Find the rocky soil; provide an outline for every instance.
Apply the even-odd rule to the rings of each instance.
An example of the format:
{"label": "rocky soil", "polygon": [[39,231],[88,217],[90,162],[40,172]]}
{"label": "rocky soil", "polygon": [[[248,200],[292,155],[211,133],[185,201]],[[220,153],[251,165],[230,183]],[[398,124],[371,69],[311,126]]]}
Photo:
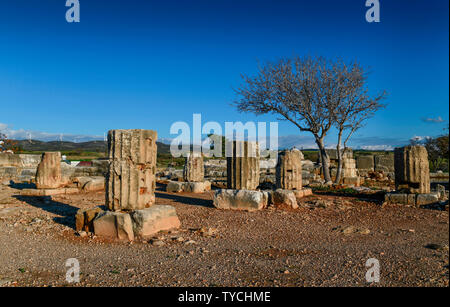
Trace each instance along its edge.
{"label": "rocky soil", "polygon": [[[449,286],[449,211],[415,208],[397,205],[384,206],[370,198],[317,195],[301,199],[300,209],[271,208],[256,212],[242,212],[219,210],[212,207],[212,192],[197,194],[184,193],[174,194],[164,192],[161,186],[157,192],[157,203],[175,205],[182,225],[181,229],[160,234],[149,240],[129,243],[107,242],[88,233],[76,233],[74,229],[74,216],[78,208],[90,208],[104,203],[104,192],[46,197],[17,197],[20,186],[4,186],[0,187],[0,286],[299,286]],[[66,281],[66,260],[70,258],[77,258],[81,268],[81,281],[72,285]],[[380,283],[368,284],[365,279],[367,268],[365,264],[370,257],[380,261]]]}

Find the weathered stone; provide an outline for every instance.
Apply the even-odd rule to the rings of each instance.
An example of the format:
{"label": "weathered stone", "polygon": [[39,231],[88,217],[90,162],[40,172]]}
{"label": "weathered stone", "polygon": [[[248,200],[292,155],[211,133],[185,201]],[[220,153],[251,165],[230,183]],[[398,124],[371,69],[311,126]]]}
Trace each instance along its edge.
{"label": "weathered stone", "polygon": [[83,190],[88,192],[99,191],[103,191],[105,188],[105,178],[103,177],[100,177],[96,178],[91,178],[93,179],[89,181],[83,186]]}
{"label": "weathered stone", "polygon": [[395,180],[396,190],[404,190],[410,193],[424,193],[426,194],[430,192],[430,184],[429,167],[428,156],[426,148],[422,146],[408,146],[395,149]]}
{"label": "weathered stone", "polygon": [[168,192],[177,193],[181,192],[198,193],[202,193],[206,191],[210,191],[211,189],[211,182],[207,181],[199,182],[185,182],[169,181],[166,187],[166,191]]}
{"label": "weathered stone", "polygon": [[297,149],[292,150],[287,150],[283,151],[278,154],[278,162],[276,168],[276,187],[280,189],[293,190],[302,190],[302,163],[303,155],[301,151]]}
{"label": "weathered stone", "polygon": [[0,152],[0,167],[23,167],[23,163],[22,160],[19,155],[14,154],[12,153]]}
{"label": "weathered stone", "polygon": [[93,226],[95,235],[111,239],[124,240],[132,241],[134,238],[133,226],[131,218],[128,213],[116,212],[108,211],[104,211],[99,213],[93,221]]}
{"label": "weathered stone", "polygon": [[343,184],[350,185],[354,185],[355,187],[359,187],[361,184],[361,178],[359,177],[344,177],[343,180]]}
{"label": "weathered stone", "polygon": [[183,191],[184,183],[182,182],[173,181],[169,181],[166,187],[166,191],[169,192],[176,193],[181,192]]}
{"label": "weathered stone", "polygon": [[180,222],[177,215],[174,207],[167,205],[155,205],[151,207],[146,209],[133,211],[131,214],[135,236],[140,237],[145,237],[150,236],[160,231],[172,229],[180,227]]}
{"label": "weathered stone", "polygon": [[268,193],[259,191],[241,190],[221,189],[216,191],[214,198],[213,203],[216,208],[223,209],[243,210],[250,211],[260,210],[267,207],[268,203]]}
{"label": "weathered stone", "polygon": [[156,131],[135,129],[131,130],[112,130],[108,132],[108,151],[110,162],[109,169],[106,180],[106,204],[109,209],[113,211],[128,210],[137,210],[149,207],[155,202],[155,197],[154,192],[156,184],[155,180],[157,147],[156,144],[157,135]]}
{"label": "weathered stone", "polygon": [[303,188],[300,190],[293,190],[293,194],[294,193],[296,198],[300,198],[312,195],[312,189],[308,188]]}
{"label": "weathered stone", "polygon": [[116,213],[114,212],[109,211],[105,211],[97,215],[93,222],[94,232],[97,236],[106,237],[112,239],[117,239],[116,218]]}
{"label": "weathered stone", "polygon": [[234,141],[229,143],[232,152],[226,154],[231,156],[227,157],[227,187],[230,189],[236,189],[255,190],[259,184],[260,173],[259,170],[259,158],[260,156],[258,142]]}
{"label": "weathered stone", "polygon": [[104,211],[103,210],[103,209],[99,207],[94,207],[96,208],[84,209],[79,209],[77,212],[75,216],[76,223],[76,230],[78,231],[82,231],[93,232],[94,230],[93,225],[93,221],[97,215]]}
{"label": "weathered stone", "polygon": [[287,206],[297,210],[298,206],[296,199],[296,196],[294,192],[290,190],[286,190],[278,189],[272,193],[272,201],[275,206]]}
{"label": "weathered stone", "polygon": [[348,158],[344,158],[343,161],[342,171],[342,175],[344,178],[347,177],[357,177],[356,161],[354,159]]}
{"label": "weathered stone", "polygon": [[418,194],[416,200],[416,205],[419,206],[425,205],[432,204],[439,202],[439,198],[437,194],[425,193],[427,194]]}
{"label": "weathered stone", "polygon": [[59,188],[55,189],[24,189],[20,191],[20,195],[25,196],[48,196],[64,194],[74,194],[79,192],[81,191],[77,188]]}
{"label": "weathered stone", "polygon": [[374,163],[374,156],[372,155],[361,155],[356,158],[356,165],[358,170],[361,170],[374,171],[375,164]]}
{"label": "weathered stone", "polygon": [[386,154],[388,155],[375,155],[374,158],[374,170],[377,171],[389,172],[393,172],[395,168],[394,163],[394,155],[390,154]]}
{"label": "weathered stone", "polygon": [[205,187],[204,182],[187,182],[183,184],[183,189],[185,192],[196,193],[202,193],[205,191]]}
{"label": "weathered stone", "polygon": [[204,179],[204,173],[203,158],[201,153],[195,152],[193,152],[188,154],[186,158],[184,167],[183,172],[183,180],[187,182],[202,182]]}
{"label": "weathered stone", "polygon": [[42,158],[37,168],[36,179],[36,187],[39,189],[49,189],[58,188],[64,185],[61,173],[61,152],[46,152],[42,154]]}

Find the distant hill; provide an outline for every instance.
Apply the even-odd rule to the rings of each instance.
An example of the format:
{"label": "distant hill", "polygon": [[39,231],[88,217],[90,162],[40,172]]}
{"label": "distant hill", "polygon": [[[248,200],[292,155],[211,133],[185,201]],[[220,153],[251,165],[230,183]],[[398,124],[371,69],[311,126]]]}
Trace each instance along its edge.
{"label": "distant hill", "polygon": [[[15,140],[20,148],[25,151],[74,151],[97,152],[107,152],[107,142],[98,140],[95,141],[81,142],[78,143],[66,141],[51,141],[47,142],[36,140]],[[158,152],[162,154],[170,153],[170,146],[159,142],[157,142]]]}

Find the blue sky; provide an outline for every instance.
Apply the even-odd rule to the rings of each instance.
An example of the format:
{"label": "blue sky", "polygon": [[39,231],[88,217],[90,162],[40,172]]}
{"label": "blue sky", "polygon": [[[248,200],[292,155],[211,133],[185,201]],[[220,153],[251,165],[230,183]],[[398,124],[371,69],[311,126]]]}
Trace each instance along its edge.
{"label": "blue sky", "polygon": [[[192,113],[202,113],[202,121],[270,121],[277,118],[272,115],[256,117],[250,114],[239,114],[230,103],[234,99],[233,87],[239,85],[241,73],[253,74],[258,62],[296,55],[318,55],[358,60],[372,71],[368,83],[372,91],[386,90],[390,93],[387,108],[381,111],[354,136],[352,146],[397,146],[414,136],[432,136],[440,134],[449,121],[448,0],[381,0],[381,23],[365,22],[365,0],[321,0],[307,1],[225,0],[193,1],[81,0],[81,23],[67,23],[65,19],[65,0],[0,0],[0,103],[3,111],[0,116],[0,129],[16,137],[24,137],[29,130],[36,138],[48,139],[66,136],[101,136],[110,129],[140,128],[157,130],[161,138],[176,137],[168,132],[174,121],[192,122]],[[286,141],[303,143],[306,147],[313,142],[309,134],[299,132],[291,123],[279,122],[279,133]],[[333,133],[327,140],[331,145],[335,140]]]}

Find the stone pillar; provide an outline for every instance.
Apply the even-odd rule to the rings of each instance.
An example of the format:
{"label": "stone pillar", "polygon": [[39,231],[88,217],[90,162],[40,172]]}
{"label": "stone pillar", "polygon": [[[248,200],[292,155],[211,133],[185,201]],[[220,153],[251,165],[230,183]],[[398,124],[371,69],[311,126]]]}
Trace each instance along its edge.
{"label": "stone pillar", "polygon": [[342,176],[343,178],[348,177],[352,178],[358,176],[357,174],[356,163],[355,159],[351,158],[344,157],[343,159],[342,172]]}
{"label": "stone pillar", "polygon": [[189,182],[200,182],[204,181],[204,171],[203,158],[201,153],[195,152],[193,152],[188,154],[186,158],[184,167],[183,172],[183,177],[184,181]]}
{"label": "stone pillar", "polygon": [[258,142],[236,141],[228,143],[231,148],[230,152],[227,152],[227,183],[228,189],[236,189],[255,190],[259,184],[259,163],[260,157]]}
{"label": "stone pillar", "polygon": [[426,148],[422,146],[417,145],[415,146],[408,146],[400,148],[395,148],[394,154],[395,182],[396,190],[405,190],[409,193],[430,193],[430,184],[429,167],[428,156]]}
{"label": "stone pillar", "polygon": [[281,189],[290,190],[302,190],[302,165],[303,155],[301,151],[297,149],[291,150],[286,150],[279,153],[276,168],[276,184],[277,188]]}
{"label": "stone pillar", "polygon": [[158,132],[151,130],[131,129],[133,130],[110,130],[108,133],[108,152],[110,163],[108,172],[106,178],[106,205],[110,211],[127,211],[138,210],[150,207],[155,201],[155,179],[157,148],[156,141]]}
{"label": "stone pillar", "polygon": [[64,185],[62,178],[61,169],[61,152],[46,152],[42,154],[41,162],[38,165],[36,175],[36,187],[39,189],[49,189],[58,188]]}

